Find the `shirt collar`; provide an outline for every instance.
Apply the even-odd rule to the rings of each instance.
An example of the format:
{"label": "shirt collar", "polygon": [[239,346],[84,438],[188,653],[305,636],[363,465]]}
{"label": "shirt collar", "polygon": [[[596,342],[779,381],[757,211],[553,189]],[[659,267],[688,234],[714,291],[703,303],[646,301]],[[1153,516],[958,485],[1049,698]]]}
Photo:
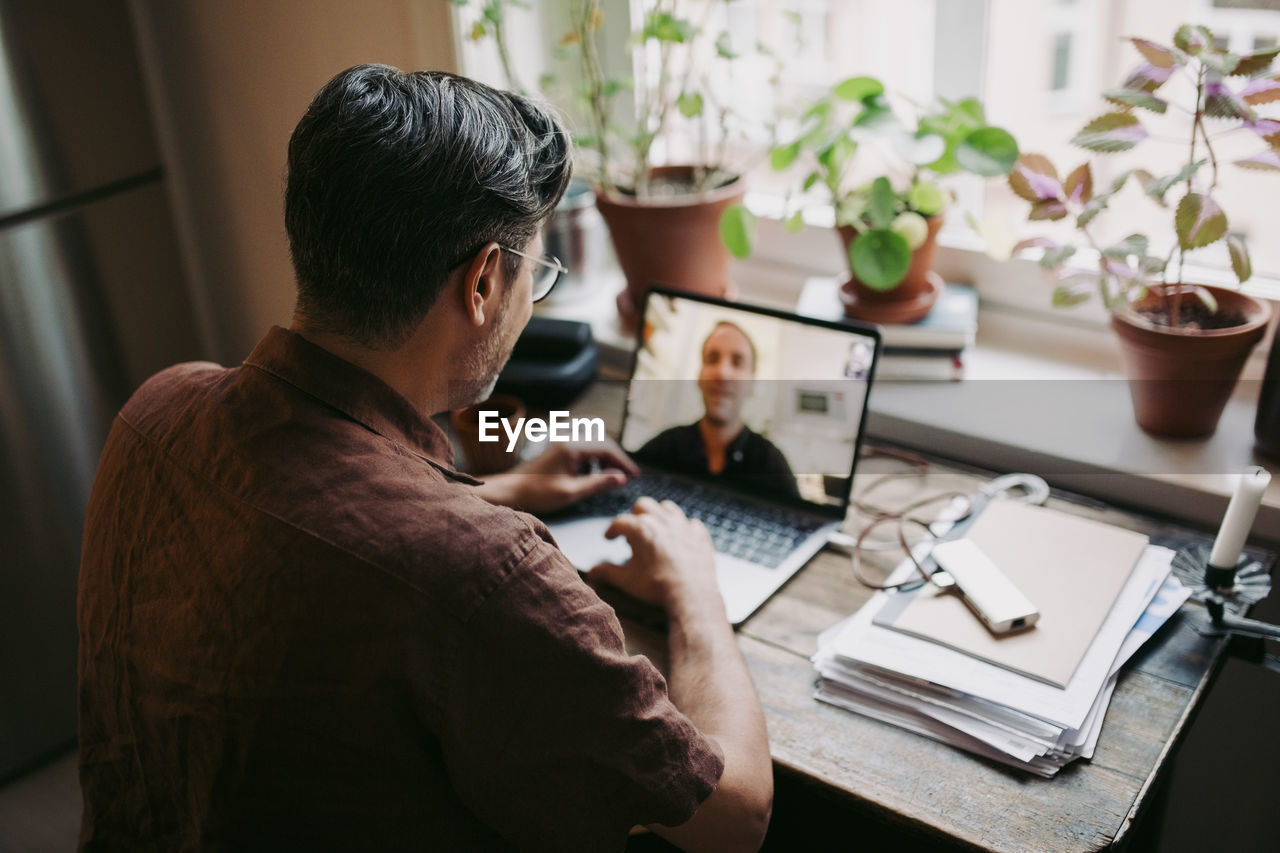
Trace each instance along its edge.
{"label": "shirt collar", "polygon": [[423,416],[408,400],[376,376],[314,344],[297,333],[274,325],[244,362],[281,380],[344,414],[369,429],[420,456],[450,478],[473,485],[480,481],[454,470],[452,446],[446,433],[431,419]]}

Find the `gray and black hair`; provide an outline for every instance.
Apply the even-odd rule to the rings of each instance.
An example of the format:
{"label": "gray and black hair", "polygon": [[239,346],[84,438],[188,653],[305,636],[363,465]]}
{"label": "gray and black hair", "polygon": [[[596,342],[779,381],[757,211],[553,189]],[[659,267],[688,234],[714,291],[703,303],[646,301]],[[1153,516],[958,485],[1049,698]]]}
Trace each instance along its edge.
{"label": "gray and black hair", "polygon": [[[399,347],[428,313],[452,271],[491,241],[519,250],[529,242],[563,195],[572,171],[571,143],[566,129],[546,107],[524,97],[445,72],[425,71],[406,73],[384,65],[360,65],[339,73],[317,93],[289,140],[284,217],[298,286],[298,314],[305,327],[342,335],[372,348]],[[522,258],[504,252],[504,274],[514,278]]]}

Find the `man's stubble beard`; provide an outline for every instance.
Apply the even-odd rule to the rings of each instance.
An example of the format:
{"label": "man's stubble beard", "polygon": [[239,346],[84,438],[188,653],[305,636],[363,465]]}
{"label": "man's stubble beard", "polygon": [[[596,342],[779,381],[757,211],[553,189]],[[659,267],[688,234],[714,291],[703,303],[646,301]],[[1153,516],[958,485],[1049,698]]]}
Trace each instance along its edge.
{"label": "man's stubble beard", "polygon": [[[509,334],[505,326],[479,343],[463,357],[461,375],[468,378],[456,379],[452,382],[450,408],[462,408],[485,401],[492,395],[500,374],[510,357],[518,334]],[[500,308],[500,317],[508,317],[510,295],[509,290]]]}
{"label": "man's stubble beard", "polygon": [[736,424],[743,423],[742,411],[747,401],[742,396],[737,395],[732,399],[719,398],[710,402],[704,392],[703,408],[705,422],[717,428],[724,428]]}

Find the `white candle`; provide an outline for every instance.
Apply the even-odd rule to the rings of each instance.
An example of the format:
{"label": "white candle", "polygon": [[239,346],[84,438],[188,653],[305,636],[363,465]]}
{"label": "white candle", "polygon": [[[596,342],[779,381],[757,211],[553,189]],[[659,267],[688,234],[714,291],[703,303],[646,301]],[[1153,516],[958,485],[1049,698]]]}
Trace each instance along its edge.
{"label": "white candle", "polygon": [[1270,472],[1257,466],[1247,469],[1241,477],[1227,508],[1221,527],[1213,546],[1209,562],[1212,567],[1223,569],[1234,569],[1241,553],[1267,486],[1271,479]]}

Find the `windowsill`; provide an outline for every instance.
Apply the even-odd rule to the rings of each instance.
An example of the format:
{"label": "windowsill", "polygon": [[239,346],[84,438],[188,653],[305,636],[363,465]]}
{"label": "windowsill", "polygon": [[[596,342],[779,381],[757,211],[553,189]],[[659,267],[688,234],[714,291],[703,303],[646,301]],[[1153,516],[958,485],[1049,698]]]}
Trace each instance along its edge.
{"label": "windowsill", "polygon": [[[1113,333],[1101,324],[1063,322],[1061,317],[1002,304],[983,297],[976,344],[965,352],[965,380],[960,382],[880,381],[873,387],[867,436],[995,471],[1025,471],[1038,474],[1060,489],[1212,530],[1220,523],[1237,475],[1250,465],[1279,466],[1253,451],[1253,423],[1262,359],[1255,353],[1214,435],[1205,440],[1179,441],[1154,438],[1136,426]],[[622,284],[621,274],[613,268],[591,289],[565,293],[538,313],[589,322],[601,350],[602,370],[626,377],[635,338],[622,330],[613,301]],[[743,300],[785,309],[793,308],[800,282],[808,275],[763,261],[737,265],[735,272]],[[1280,545],[1280,480],[1270,485],[1253,528],[1255,537]]]}

